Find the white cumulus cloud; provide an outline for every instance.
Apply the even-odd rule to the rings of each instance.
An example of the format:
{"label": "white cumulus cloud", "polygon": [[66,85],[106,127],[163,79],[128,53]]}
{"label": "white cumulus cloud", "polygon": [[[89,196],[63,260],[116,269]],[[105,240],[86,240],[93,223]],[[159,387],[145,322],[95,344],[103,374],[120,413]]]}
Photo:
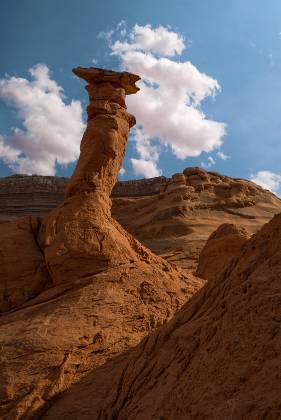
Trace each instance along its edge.
{"label": "white cumulus cloud", "polygon": [[281,185],[281,175],[277,173],[273,173],[273,172],[266,170],[262,170],[264,171],[259,171],[258,173],[254,174],[251,175],[250,179],[254,182],[262,187],[271,191],[276,194],[279,192]]}
{"label": "white cumulus cloud", "polygon": [[[168,57],[183,53],[182,52],[185,48],[184,40],[182,36],[162,26],[161,25],[154,29],[150,25],[140,26],[136,24],[129,35],[128,41],[124,41],[116,40],[112,46],[112,50],[117,53],[121,53],[131,51],[146,51]],[[122,37],[126,36],[127,32],[124,28],[124,22],[121,22],[121,25],[118,25],[118,29]]]}
{"label": "white cumulus cloud", "polygon": [[146,178],[150,178],[160,176],[162,173],[162,171],[158,169],[155,162],[149,160],[139,159],[131,159],[131,163],[133,168],[134,174],[137,176],[143,176]]}
{"label": "white cumulus cloud", "polygon": [[56,171],[56,163],[66,165],[76,160],[79,155],[79,146],[82,133],[85,127],[82,118],[82,109],[80,101],[72,101],[66,105],[62,88],[50,76],[48,67],[42,63],[30,68],[31,80],[18,77],[6,77],[0,80],[0,99],[15,106],[17,110],[17,115],[22,124],[23,128],[15,128],[10,136],[0,136],[0,157],[14,172],[30,174],[54,175]]}
{"label": "white cumulus cloud", "polygon": [[131,159],[132,166],[134,174],[138,176],[143,176],[146,178],[157,176],[162,174],[161,170],[157,166],[157,161],[159,160],[160,150],[159,146],[152,143],[149,138],[140,127],[136,127],[133,131],[133,139],[136,145],[136,149],[141,159]]}
{"label": "white cumulus cloud", "polygon": [[[171,57],[181,54],[185,46],[183,37],[179,34],[162,26],[153,29],[150,25],[141,26],[135,25],[131,32],[126,31],[124,35],[120,34],[121,27],[107,34],[106,38],[111,49],[111,53],[119,58],[123,69],[140,75],[142,79],[138,84],[141,89],[137,95],[131,95],[127,99],[129,109],[136,117],[139,131],[133,132],[146,140],[139,141],[136,137],[136,148],[142,163],[137,165],[137,171],[140,172],[140,165],[144,168],[143,161],[152,162],[153,171],[160,171],[156,166],[162,147],[169,147],[173,154],[180,159],[199,156],[203,152],[210,152],[221,146],[223,137],[225,133],[225,125],[207,118],[200,107],[202,101],[208,97],[214,97],[220,89],[218,81],[200,71],[189,61],[179,62],[166,57]],[[151,140],[153,143],[153,156],[149,157]],[[136,175],[136,164],[132,164]],[[143,149],[147,151],[145,157]],[[158,148],[154,145],[158,142]]]}

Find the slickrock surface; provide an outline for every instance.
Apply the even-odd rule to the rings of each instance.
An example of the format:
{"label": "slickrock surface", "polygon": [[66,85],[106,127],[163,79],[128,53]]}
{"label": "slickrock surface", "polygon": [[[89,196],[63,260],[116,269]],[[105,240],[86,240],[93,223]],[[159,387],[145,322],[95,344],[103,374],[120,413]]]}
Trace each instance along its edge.
{"label": "slickrock surface", "polygon": [[280,387],[281,375],[281,331],[280,327],[281,315],[281,215],[277,215],[249,240],[237,258],[231,262],[226,271],[209,283],[190,300],[170,322],[152,333],[135,348],[110,361],[76,385],[57,400],[43,418],[79,419],[84,420],[90,419],[147,420],[231,419],[236,420],[281,419]]}
{"label": "slickrock surface", "polygon": [[[277,213],[281,212],[281,201],[278,197],[249,181],[231,178],[220,174],[205,171],[199,168],[187,168],[183,174],[177,174],[170,178],[161,177],[144,180],[118,182],[115,186],[111,195],[113,203],[113,216],[122,226],[148,247],[168,260],[190,271],[196,270],[198,258],[201,251],[211,233],[223,223],[229,223],[246,228],[251,234],[255,233],[261,226],[267,222]],[[63,201],[63,195],[66,179],[47,177],[39,177],[15,176],[2,179],[0,183],[0,218],[6,219],[15,215],[28,215],[41,216],[49,212],[51,206],[55,206]]]}
{"label": "slickrock surface", "polygon": [[224,270],[229,264],[231,260],[239,255],[243,246],[247,242],[251,235],[249,233],[245,228],[237,226],[233,224],[222,224],[211,234],[200,254],[199,261],[196,273],[197,276],[210,281],[216,279]]}
{"label": "slickrock surface", "polygon": [[[0,224],[0,235],[12,235],[5,254],[0,253],[1,271],[6,264],[16,264],[15,271],[7,270],[0,279],[5,307],[0,320],[0,418],[7,419],[39,418],[59,394],[74,382],[112,357],[137,344],[149,331],[162,324],[173,315],[192,294],[201,287],[204,281],[187,274],[153,254],[122,228],[111,216],[111,202],[109,197],[122,162],[130,126],[134,125],[134,118],[126,111],[125,94],[136,90],[134,83],[139,77],[121,73],[110,74],[110,82],[105,71],[100,71],[100,77],[96,79],[98,71],[94,68],[95,79],[87,88],[90,98],[88,125],[82,140],[80,160],[68,185],[63,203],[47,215],[42,221],[32,218]],[[16,294],[20,286],[21,296]],[[81,75],[79,68],[75,73]]]}

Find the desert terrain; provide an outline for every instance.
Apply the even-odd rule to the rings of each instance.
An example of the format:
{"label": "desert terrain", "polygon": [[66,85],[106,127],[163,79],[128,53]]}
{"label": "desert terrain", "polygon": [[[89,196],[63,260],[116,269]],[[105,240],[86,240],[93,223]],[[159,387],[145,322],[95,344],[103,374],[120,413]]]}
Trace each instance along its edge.
{"label": "desert terrain", "polygon": [[248,180],[237,179],[198,168],[188,168],[170,178],[160,177],[148,180],[117,182],[125,152],[130,128],[136,123],[135,118],[127,110],[125,96],[137,93],[139,76],[130,73],[79,67],[72,71],[86,82],[89,96],[88,121],[81,143],[80,157],[71,179],[49,177],[17,175],[1,179],[0,184],[0,275],[0,417],[7,420],[18,419],[139,419],[177,420],[186,419],[281,419],[280,391],[281,299],[280,275],[281,199]]}

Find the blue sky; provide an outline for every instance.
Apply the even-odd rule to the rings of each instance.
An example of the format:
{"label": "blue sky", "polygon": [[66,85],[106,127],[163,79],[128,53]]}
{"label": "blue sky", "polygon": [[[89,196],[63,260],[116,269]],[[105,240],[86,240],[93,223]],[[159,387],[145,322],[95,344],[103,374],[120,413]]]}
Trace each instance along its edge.
{"label": "blue sky", "polygon": [[[226,133],[220,148],[209,152],[202,152],[199,156],[180,159],[172,152],[170,147],[162,147],[156,166],[166,177],[187,167],[210,163],[210,170],[222,172],[230,176],[248,178],[261,172],[272,173],[275,177],[268,186],[278,191],[280,181],[281,147],[280,143],[281,123],[280,113],[281,107],[281,2],[277,0],[267,2],[260,0],[214,0],[210,1],[186,0],[159,0],[135,2],[124,0],[103,2],[86,0],[74,1],[11,0],[0,4],[0,34],[1,56],[0,79],[6,79],[6,75],[32,80],[28,70],[39,63],[46,65],[50,70],[50,77],[64,89],[64,104],[79,100],[84,108],[87,100],[82,82],[72,77],[71,68],[79,65],[91,67],[93,59],[97,60],[97,66],[118,69],[120,57],[112,57],[106,40],[98,36],[102,32],[115,30],[120,21],[126,21],[127,33],[137,24],[141,27],[150,24],[153,30],[161,25],[183,37],[187,46],[179,56],[169,57],[173,61],[182,62],[190,61],[196,68],[218,82],[221,88],[214,98],[208,97],[199,104],[207,119],[227,124]],[[3,94],[0,100],[0,134],[7,145],[13,134],[13,127],[25,128],[12,101]],[[130,158],[139,158],[135,141],[130,140],[124,164],[126,172],[120,179],[139,177],[134,173]],[[3,150],[0,166],[0,176],[5,176],[13,172],[12,165],[5,158]],[[56,164],[57,175],[70,175],[75,163]],[[217,156],[218,149],[231,158],[225,160]],[[73,109],[68,109],[69,113],[64,115],[71,117]]]}

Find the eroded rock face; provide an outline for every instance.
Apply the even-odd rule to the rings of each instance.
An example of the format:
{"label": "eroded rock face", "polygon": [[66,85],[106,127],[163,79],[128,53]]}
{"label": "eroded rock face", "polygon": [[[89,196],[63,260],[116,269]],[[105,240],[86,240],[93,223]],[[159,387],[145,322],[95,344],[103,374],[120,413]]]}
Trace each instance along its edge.
{"label": "eroded rock face", "polygon": [[92,83],[86,87],[89,94],[90,103],[87,109],[88,113],[88,124],[81,143],[81,153],[75,170],[66,188],[64,204],[49,214],[42,223],[39,236],[39,243],[44,253],[47,265],[55,284],[72,281],[73,279],[89,277],[106,269],[123,264],[130,260],[136,262],[137,256],[131,243],[135,242],[124,230],[111,219],[111,205],[110,194],[115,183],[123,160],[130,127],[134,125],[135,121],[134,117],[126,111],[125,99],[126,91],[132,93],[137,90],[134,82],[139,79],[137,76],[120,73],[78,68],[74,69],[74,73]]}
{"label": "eroded rock face", "polygon": [[[41,263],[47,268],[50,281],[44,288],[41,277],[34,276],[35,287],[28,277],[20,278],[21,259],[17,258],[19,277],[12,280],[24,290],[32,286],[32,291],[27,300],[18,301],[0,319],[0,341],[1,345],[0,360],[0,417],[7,419],[39,418],[59,394],[90,371],[95,369],[109,359],[135,345],[151,330],[161,325],[174,314],[191,295],[201,287],[204,281],[187,274],[153,254],[122,228],[111,216],[111,202],[109,196],[118,174],[125,150],[129,128],[134,122],[134,118],[126,112],[125,93],[133,93],[136,76],[120,73],[108,76],[107,72],[101,71],[97,79],[97,69],[93,69],[94,81],[87,88],[90,98],[88,125],[81,143],[81,155],[76,168],[67,188],[64,202],[44,219],[39,227],[39,234],[31,235],[27,228],[23,239],[33,244],[32,252],[25,253],[19,249],[19,254],[29,258],[22,266],[33,266],[33,259]],[[9,291],[10,276],[0,279],[5,289]],[[21,227],[16,220],[12,225],[16,230],[15,235],[18,239],[17,227]],[[2,258],[0,262],[5,265],[7,260]]]}
{"label": "eroded rock face", "polygon": [[[112,212],[115,219],[129,232],[152,250],[169,261],[177,264],[188,271],[196,271],[199,255],[209,236],[215,230],[223,223],[231,223],[245,228],[252,234],[272,218],[274,214],[281,212],[281,200],[270,192],[263,189],[250,181],[232,178],[213,172],[208,172],[200,168],[186,168],[182,173],[176,174],[170,178],[160,177],[149,179],[117,182],[112,191],[111,197],[113,204]],[[50,210],[63,202],[66,179],[52,177],[26,176],[13,176],[0,180],[0,218],[9,218],[18,215],[27,215],[42,216],[47,214]]]}
{"label": "eroded rock face", "polygon": [[229,264],[233,258],[237,257],[240,253],[242,248],[252,235],[244,228],[231,224],[222,224],[211,234],[200,254],[196,275],[204,279],[211,281],[216,279],[224,270]]}
{"label": "eroded rock face", "polygon": [[51,419],[57,416],[75,420],[78,416],[80,420],[97,419],[140,420],[153,419],[157,420],[188,419],[279,419],[281,415],[280,399],[281,333],[280,325],[281,313],[281,215],[277,215],[247,242],[239,256],[230,263],[228,269],[198,292],[171,321],[145,338],[137,347],[109,362],[83,380],[62,396],[46,414],[43,419]]}
{"label": "eroded rock face", "polygon": [[29,300],[36,296],[45,289],[51,286],[52,282],[49,275],[43,256],[37,244],[36,239],[40,225],[39,219],[32,217],[26,217],[14,221],[0,222],[0,238],[1,236],[0,246],[0,313],[19,307]]}
{"label": "eroded rock face", "polygon": [[[223,223],[231,223],[244,228],[253,234],[267,222],[277,213],[281,212],[281,200],[273,194],[250,181],[232,178],[217,173],[205,171],[199,168],[187,168],[180,174],[176,174],[163,185],[158,195],[141,197],[114,198],[113,203],[113,213],[117,220],[131,233],[151,249],[169,261],[177,264],[188,271],[196,271],[199,255],[209,236]],[[134,218],[129,216],[134,213]]]}

